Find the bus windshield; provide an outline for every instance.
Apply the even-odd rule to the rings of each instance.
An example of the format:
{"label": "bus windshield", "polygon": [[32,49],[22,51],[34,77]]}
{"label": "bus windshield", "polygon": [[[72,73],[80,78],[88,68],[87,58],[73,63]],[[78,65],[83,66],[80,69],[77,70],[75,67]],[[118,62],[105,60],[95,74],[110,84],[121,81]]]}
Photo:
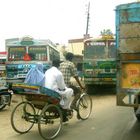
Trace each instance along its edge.
{"label": "bus windshield", "polygon": [[47,60],[47,50],[46,46],[30,46],[28,50],[28,53],[31,58],[31,60],[38,60],[43,61]]}
{"label": "bus windshield", "polygon": [[13,47],[9,47],[8,56],[8,61],[19,61],[30,60],[37,61],[35,60],[43,61],[47,60],[47,50],[46,46],[28,46],[30,47],[22,46],[11,46]]}
{"label": "bus windshield", "polygon": [[105,58],[105,45],[106,47],[105,42],[87,42],[85,45],[85,46],[84,50],[85,48],[84,52],[85,54],[84,53],[85,58],[90,59]]}
{"label": "bus windshield", "polygon": [[24,56],[26,53],[26,48],[23,46],[11,46],[13,47],[9,47],[8,52],[9,52],[8,55],[8,61],[18,61],[23,60]]}
{"label": "bus windshield", "polygon": [[116,46],[114,45],[116,45],[115,41],[109,41],[108,44],[108,52],[109,58],[116,58]]}
{"label": "bus windshield", "polygon": [[0,64],[5,64],[6,58],[4,59],[0,59]]}

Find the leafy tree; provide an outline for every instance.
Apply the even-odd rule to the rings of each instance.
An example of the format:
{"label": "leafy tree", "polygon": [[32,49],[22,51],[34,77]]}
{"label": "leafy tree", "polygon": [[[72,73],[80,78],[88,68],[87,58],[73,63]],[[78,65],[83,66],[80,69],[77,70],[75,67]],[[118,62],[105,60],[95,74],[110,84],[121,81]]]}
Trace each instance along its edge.
{"label": "leafy tree", "polygon": [[103,31],[101,31],[101,34],[102,38],[107,39],[113,39],[114,38],[113,35],[112,31],[109,29],[103,29]]}

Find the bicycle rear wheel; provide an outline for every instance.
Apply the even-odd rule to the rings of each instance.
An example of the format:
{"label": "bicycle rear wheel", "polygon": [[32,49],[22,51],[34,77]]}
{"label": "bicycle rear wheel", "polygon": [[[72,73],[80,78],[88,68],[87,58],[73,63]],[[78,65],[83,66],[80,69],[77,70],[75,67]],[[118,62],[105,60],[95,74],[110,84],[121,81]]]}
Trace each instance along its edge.
{"label": "bicycle rear wheel", "polygon": [[18,104],[14,109],[11,115],[11,123],[12,127],[16,132],[21,133],[21,134],[26,133],[33,127],[34,123],[34,117],[36,113],[35,112],[34,106],[31,103],[27,102],[22,102]]}
{"label": "bicycle rear wheel", "polygon": [[79,100],[78,99],[77,106],[77,111],[78,115],[77,113],[78,117],[79,118],[81,119],[84,120],[88,119],[91,113],[92,109],[92,101],[91,97],[87,94],[83,93]]}
{"label": "bicycle rear wheel", "polygon": [[62,116],[62,112],[58,106],[51,104],[50,105],[46,105],[43,109],[41,113],[39,118],[38,125],[39,132],[42,138],[44,138],[46,140],[50,140],[55,138],[59,133],[62,127],[62,120],[63,120]]}

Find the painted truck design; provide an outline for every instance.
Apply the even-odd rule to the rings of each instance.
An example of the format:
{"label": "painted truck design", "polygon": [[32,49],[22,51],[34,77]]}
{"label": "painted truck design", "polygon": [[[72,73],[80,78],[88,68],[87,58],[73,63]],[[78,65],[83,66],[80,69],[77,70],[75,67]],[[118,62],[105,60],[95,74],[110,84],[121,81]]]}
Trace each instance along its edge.
{"label": "painted truck design", "polygon": [[108,86],[116,85],[116,45],[115,40],[113,37],[109,38],[105,37],[107,38],[101,37],[103,38],[93,39],[95,38],[90,38],[84,41],[84,50],[83,67],[84,71],[83,72],[84,78],[84,82],[88,90],[89,88],[91,86],[97,87],[99,85],[110,85]]}
{"label": "painted truck design", "polygon": [[117,105],[124,106],[133,106],[136,113],[136,117],[140,120],[140,116],[137,116],[137,112],[140,102],[140,2],[134,2],[136,3],[131,3],[119,5],[116,8],[116,35],[117,55],[118,60],[117,63]]}

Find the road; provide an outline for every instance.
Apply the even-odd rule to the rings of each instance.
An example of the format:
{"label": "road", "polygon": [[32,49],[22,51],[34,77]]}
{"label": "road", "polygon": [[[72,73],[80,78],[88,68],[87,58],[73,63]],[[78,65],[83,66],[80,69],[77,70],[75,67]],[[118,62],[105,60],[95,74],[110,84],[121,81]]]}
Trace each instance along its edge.
{"label": "road", "polygon": [[[74,115],[72,119],[67,123],[64,124],[61,133],[57,136],[56,140],[87,140],[135,140],[139,140],[140,136],[140,124],[136,119],[133,112],[133,109],[129,107],[124,107],[116,106],[116,97],[114,93],[113,92],[111,93],[99,93],[95,95],[92,95],[93,104],[93,108],[92,113],[89,119],[85,121],[77,120],[76,116]],[[10,119],[11,113],[14,107],[17,103],[13,102],[12,103],[10,107],[6,107],[4,110],[0,112],[0,136],[1,140],[42,140],[41,136],[39,134],[38,130],[37,125],[34,126],[31,131],[30,130],[27,134],[23,134],[21,135],[16,133],[12,128],[10,123]],[[13,99],[17,99],[15,96]]]}

